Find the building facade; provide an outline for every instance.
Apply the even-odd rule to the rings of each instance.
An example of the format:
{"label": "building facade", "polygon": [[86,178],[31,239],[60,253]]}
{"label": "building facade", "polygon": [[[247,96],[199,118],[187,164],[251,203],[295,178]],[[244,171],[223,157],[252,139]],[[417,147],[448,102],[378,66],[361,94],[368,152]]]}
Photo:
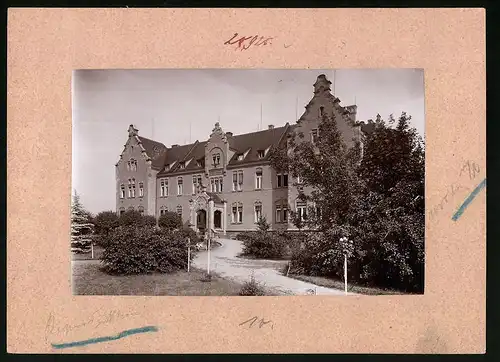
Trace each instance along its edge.
{"label": "building facade", "polygon": [[341,107],[339,99],[331,94],[330,81],[323,75],[319,75],[314,85],[314,93],[303,114],[294,125],[288,123],[279,127],[270,126],[265,130],[246,134],[236,135],[226,131],[217,123],[206,141],[168,147],[161,143],[139,136],[137,129],[131,124],[128,130],[129,136],[116,167],[116,207],[118,214],[134,208],[144,214],[158,217],[167,211],[173,211],[181,215],[184,224],[197,230],[210,229],[223,234],[256,229],[256,221],[263,215],[270,224],[272,230],[295,229],[289,218],[289,210],[303,210],[306,206],[297,200],[299,179],[294,179],[286,173],[278,173],[270,166],[269,153],[273,148],[285,145],[292,132],[304,134],[301,142],[313,142],[318,135],[318,125],[323,114],[336,115],[337,125],[347,145],[352,145],[356,141],[363,141],[362,125],[356,122],[356,106]]}

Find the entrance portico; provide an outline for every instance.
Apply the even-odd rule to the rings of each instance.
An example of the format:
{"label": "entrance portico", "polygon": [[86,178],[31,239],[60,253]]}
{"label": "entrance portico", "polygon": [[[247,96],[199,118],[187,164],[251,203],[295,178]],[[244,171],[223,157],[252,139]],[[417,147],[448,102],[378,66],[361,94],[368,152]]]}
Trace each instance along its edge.
{"label": "entrance portico", "polygon": [[203,186],[198,189],[197,193],[190,201],[190,226],[197,232],[202,232],[209,231],[221,233],[226,236],[226,226],[227,228],[226,214],[227,210],[226,201],[221,200],[217,194],[207,192],[205,186]]}

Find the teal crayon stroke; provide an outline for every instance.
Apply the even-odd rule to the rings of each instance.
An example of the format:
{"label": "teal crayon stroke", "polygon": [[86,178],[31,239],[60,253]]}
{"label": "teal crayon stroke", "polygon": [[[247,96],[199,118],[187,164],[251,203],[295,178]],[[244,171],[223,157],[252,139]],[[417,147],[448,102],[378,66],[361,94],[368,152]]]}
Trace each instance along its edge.
{"label": "teal crayon stroke", "polygon": [[108,336],[93,338],[81,341],[72,342],[57,344],[52,344],[52,348],[59,349],[77,347],[83,346],[91,344],[99,343],[117,340],[126,337],[136,334],[151,332],[157,332],[158,328],[154,326],[146,326],[146,327],[131,329],[123,331],[116,335],[112,336]]}
{"label": "teal crayon stroke", "polygon": [[452,218],[453,221],[457,221],[458,219],[463,213],[468,206],[482,189],[487,186],[486,185],[486,177],[471,193],[462,204],[455,213]]}

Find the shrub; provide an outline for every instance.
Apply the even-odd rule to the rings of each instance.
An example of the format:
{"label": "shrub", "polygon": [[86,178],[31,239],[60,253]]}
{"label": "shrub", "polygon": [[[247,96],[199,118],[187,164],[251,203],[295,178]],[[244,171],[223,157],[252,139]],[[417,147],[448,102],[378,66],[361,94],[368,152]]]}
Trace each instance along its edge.
{"label": "shrub", "polygon": [[128,226],[143,226],[144,220],[144,218],[139,211],[133,210],[129,210],[119,216],[119,225],[127,227]]}
{"label": "shrub", "polygon": [[250,279],[250,281],[245,282],[242,287],[239,293],[240,296],[264,296],[266,295],[264,287],[259,283],[255,280],[254,276],[252,275]]}
{"label": "shrub", "polygon": [[245,235],[243,242],[243,255],[252,256],[257,258],[272,259],[280,259],[284,257],[286,253],[286,247],[287,243],[286,238],[279,234],[270,232],[256,231],[258,232],[250,232]]}
{"label": "shrub", "polygon": [[178,229],[182,227],[182,221],[181,217],[177,213],[169,211],[167,211],[167,212],[160,216],[158,220],[158,223],[159,227],[168,230],[174,230]]}
{"label": "shrub", "polygon": [[115,211],[104,211],[97,214],[94,219],[95,231],[96,234],[106,234],[113,230],[119,226],[119,218]]}
{"label": "shrub", "polygon": [[153,227],[156,226],[156,218],[152,215],[146,215],[142,217],[144,218],[143,219],[142,224],[145,226]]}
{"label": "shrub", "polygon": [[[170,273],[178,270],[187,268],[187,246],[185,238],[177,232],[168,232],[149,227],[124,226],[117,229],[108,234],[106,241],[106,246],[101,259],[107,272],[111,274],[141,274],[157,272],[164,273]],[[191,249],[191,254],[193,258],[195,255],[195,250]]]}

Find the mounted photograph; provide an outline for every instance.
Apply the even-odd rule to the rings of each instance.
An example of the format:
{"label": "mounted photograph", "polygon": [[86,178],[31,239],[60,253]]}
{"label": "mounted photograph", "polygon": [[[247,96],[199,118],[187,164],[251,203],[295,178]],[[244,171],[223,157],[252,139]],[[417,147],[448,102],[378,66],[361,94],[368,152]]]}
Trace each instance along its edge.
{"label": "mounted photograph", "polygon": [[72,78],[72,181],[71,226],[68,249],[71,260],[73,295],[201,296],[378,295],[424,294],[425,246],[425,126],[423,69],[388,69],[214,69],[74,70]]}

